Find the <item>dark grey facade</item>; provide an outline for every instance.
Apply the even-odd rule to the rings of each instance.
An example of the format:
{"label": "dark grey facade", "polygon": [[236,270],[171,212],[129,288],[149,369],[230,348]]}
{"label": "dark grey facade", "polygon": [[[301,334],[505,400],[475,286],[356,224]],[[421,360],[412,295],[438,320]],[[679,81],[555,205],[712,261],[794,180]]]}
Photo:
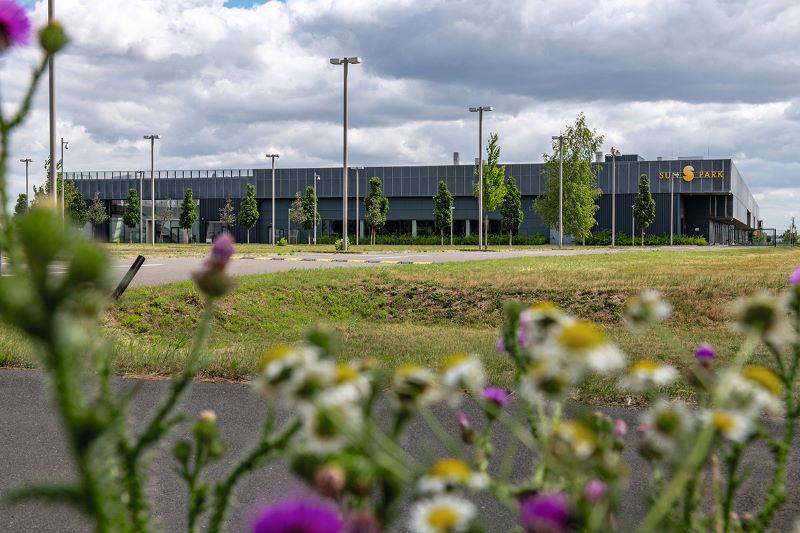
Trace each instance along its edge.
{"label": "dark grey facade", "polygon": [[[656,220],[646,233],[668,235],[670,228],[670,201],[672,197],[675,234],[704,236],[711,242],[725,243],[729,227],[757,228],[759,219],[758,205],[731,159],[645,161],[637,155],[622,155],[615,160],[616,192],[616,232],[630,234],[632,229],[632,209],[641,173],[648,175],[656,203]],[[365,235],[363,198],[370,177],[379,177],[390,204],[386,233],[427,235],[433,232],[432,200],[440,180],[444,180],[455,199],[454,234],[461,235],[475,233],[479,209],[471,190],[476,179],[473,165],[367,167],[358,171],[351,169],[348,177],[350,232],[355,233],[356,198],[357,190],[360,204],[361,236]],[[178,206],[187,188],[191,188],[199,206],[199,219],[193,231],[193,241],[206,242],[219,231],[219,210],[230,197],[237,211],[248,184],[254,184],[261,214],[257,227],[251,233],[251,242],[268,242],[271,219],[271,169],[188,171],[156,171],[155,176],[155,196],[157,201],[156,236],[177,241]],[[303,195],[308,186],[313,186],[315,173],[320,176],[317,191],[322,222],[318,228],[318,235],[341,233],[342,192],[342,168],[278,168],[275,181],[276,211],[276,237],[287,236],[289,208],[296,193]],[[112,219],[99,231],[111,239],[138,240],[138,228],[131,233],[121,225],[122,206],[130,188],[140,189],[140,172],[95,172],[67,173],[66,178],[74,182],[88,200],[98,191],[111,210]],[[550,231],[531,208],[532,202],[545,188],[542,163],[507,164],[506,175],[515,178],[523,196],[524,221],[519,233],[549,235]],[[603,194],[598,200],[597,225],[594,231],[611,229],[612,179],[612,162],[610,158],[593,164]],[[150,219],[150,175],[147,171],[141,184],[145,221]],[[173,202],[173,223],[161,228],[161,214],[167,199]],[[499,231],[500,209],[490,215],[492,231]],[[234,226],[237,241],[243,242],[246,237],[244,228]],[[293,237],[305,242],[308,232],[293,233]]]}

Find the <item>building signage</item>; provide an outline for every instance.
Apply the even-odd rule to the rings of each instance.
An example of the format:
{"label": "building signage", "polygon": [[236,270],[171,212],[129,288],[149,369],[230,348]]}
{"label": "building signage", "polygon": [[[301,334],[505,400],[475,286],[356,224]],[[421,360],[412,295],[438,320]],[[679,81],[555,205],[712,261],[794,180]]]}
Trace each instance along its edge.
{"label": "building signage", "polygon": [[695,172],[694,168],[690,165],[684,167],[682,172],[659,172],[659,179],[682,179],[687,182],[691,182],[696,178],[719,179],[724,179],[724,171],[701,171]]}

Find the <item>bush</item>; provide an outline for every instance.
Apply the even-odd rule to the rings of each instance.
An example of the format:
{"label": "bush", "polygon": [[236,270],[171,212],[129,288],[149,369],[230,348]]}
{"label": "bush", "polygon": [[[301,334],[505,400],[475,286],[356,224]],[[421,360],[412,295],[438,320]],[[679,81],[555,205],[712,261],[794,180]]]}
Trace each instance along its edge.
{"label": "bush", "polygon": [[277,246],[287,246],[288,244],[287,238],[283,237],[281,238],[280,238],[277,244],[279,245]]}
{"label": "bush", "polygon": [[[703,236],[685,236],[673,235],[673,245],[683,245],[706,246],[709,244]],[[586,241],[586,245],[610,246],[611,242],[611,232],[606,230],[592,234]],[[649,235],[645,234],[645,246],[660,246],[669,245],[669,236],[659,235]],[[616,244],[620,246],[631,246],[631,236],[626,234],[618,233],[616,236]],[[635,242],[636,245],[641,245],[641,237],[637,235]]]}
{"label": "bush", "polygon": [[[375,243],[381,245],[400,245],[433,246],[442,244],[440,235],[423,235],[413,236],[409,234],[401,234],[399,235],[377,235]],[[531,235],[513,235],[513,245],[540,245],[547,244],[547,238],[539,234]],[[473,245],[477,246],[477,234],[473,234],[468,237],[462,236],[454,236],[453,240],[453,244],[457,246]],[[508,234],[489,234],[489,245],[508,246]],[[450,245],[449,235],[445,235],[445,244]]]}

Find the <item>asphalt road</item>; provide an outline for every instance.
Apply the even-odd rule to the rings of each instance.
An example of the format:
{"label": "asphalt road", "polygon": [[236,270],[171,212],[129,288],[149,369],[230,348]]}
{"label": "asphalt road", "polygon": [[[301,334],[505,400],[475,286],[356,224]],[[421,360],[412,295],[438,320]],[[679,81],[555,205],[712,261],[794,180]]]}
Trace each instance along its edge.
{"label": "asphalt road", "polygon": [[[58,420],[54,415],[43,375],[39,371],[0,369],[0,428],[0,495],[10,489],[34,483],[70,481],[74,473],[64,442]],[[212,383],[196,382],[190,388],[182,403],[182,410],[193,417],[206,408],[217,411],[222,436],[228,450],[215,470],[219,472],[227,470],[235,459],[255,441],[264,414],[265,402],[246,384]],[[283,463],[275,463],[264,467],[244,479],[237,490],[227,525],[229,531],[246,531],[252,513],[260,504],[307,491],[302,484],[292,477]],[[162,531],[185,531],[184,487],[173,471],[169,451],[170,443],[164,443],[153,455],[149,491],[154,505],[153,514]],[[82,515],[67,507],[28,503],[10,507],[0,502],[0,532],[80,532],[90,530],[90,525]],[[631,481],[620,517],[625,531],[644,513],[647,467],[635,452],[635,430],[629,433],[629,445],[624,455],[631,466]],[[764,447],[757,447],[747,456],[745,463],[752,472],[737,507],[740,512],[751,510],[758,504],[770,478],[771,456]],[[168,389],[168,382],[121,380],[117,381],[121,387],[140,386],[133,401],[130,422],[136,428],[140,428]],[[795,454],[789,470],[789,502],[780,512],[774,525],[778,531],[787,531],[800,512],[798,473],[800,462]],[[407,430],[403,446],[416,456],[426,458],[442,453],[425,426],[418,422]],[[514,523],[514,518],[490,499],[477,499],[480,515],[492,532],[507,531]],[[640,410],[610,407],[601,409],[611,416],[624,418],[632,429],[637,426]],[[527,472],[533,457],[521,454],[516,458],[517,472]],[[455,430],[451,412],[441,408],[436,413],[447,427]],[[500,454],[508,434],[498,431],[495,446]],[[475,421],[480,418],[474,404],[465,404],[465,409]],[[186,425],[176,428],[174,438],[188,432]],[[402,524],[396,531],[404,531]]]}
{"label": "asphalt road", "polygon": [[[288,255],[236,256],[228,270],[234,275],[266,274],[294,269],[404,265],[473,261],[525,257],[596,255],[627,253],[646,253],[654,251],[686,252],[705,251],[711,249],[730,250],[730,247],[675,246],[652,248],[630,247],[579,249],[550,249],[490,251],[393,252],[359,254],[311,253],[297,253]],[[130,286],[153,285],[188,280],[203,260],[198,257],[180,257],[146,256],[146,261]],[[113,264],[115,279],[120,279],[133,262],[133,258],[115,260]]]}

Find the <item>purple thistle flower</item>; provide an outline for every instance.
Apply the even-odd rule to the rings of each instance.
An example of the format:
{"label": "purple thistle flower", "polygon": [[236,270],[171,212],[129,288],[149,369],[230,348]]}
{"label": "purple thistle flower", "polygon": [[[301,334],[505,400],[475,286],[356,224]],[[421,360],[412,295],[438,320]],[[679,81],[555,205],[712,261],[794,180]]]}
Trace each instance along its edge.
{"label": "purple thistle flower", "polygon": [[789,278],[789,284],[793,286],[795,286],[800,285],[800,267],[797,267],[792,273]]}
{"label": "purple thistle flower", "polygon": [[506,350],[505,342],[503,337],[502,336],[497,339],[495,348],[498,353],[504,353]]}
{"label": "purple thistle flower", "polygon": [[613,433],[616,437],[621,438],[626,436],[628,429],[626,422],[622,419],[616,419],[614,423]]}
{"label": "purple thistle flower", "polygon": [[224,232],[217,237],[212,247],[209,261],[216,267],[223,270],[234,253],[234,240],[231,234],[227,232]]}
{"label": "purple thistle flower", "polygon": [[482,398],[488,402],[496,404],[497,406],[504,407],[510,403],[510,396],[504,389],[496,387],[485,387],[481,393]]}
{"label": "purple thistle flower", "polygon": [[714,359],[716,355],[714,348],[708,343],[703,343],[697,347],[695,351],[695,356],[698,361],[708,361]]}
{"label": "purple thistle flower", "polygon": [[31,31],[31,25],[25,10],[13,0],[0,0],[0,52],[14,45],[23,45],[28,43]]}
{"label": "purple thistle flower", "polygon": [[253,533],[338,533],[342,531],[343,523],[336,509],[330,506],[311,499],[304,499],[300,498],[287,500],[267,507],[261,511],[253,525]]}
{"label": "purple thistle flower", "polygon": [[586,484],[584,491],[587,499],[590,503],[595,504],[604,498],[608,492],[608,488],[607,484],[599,480],[593,479]]}
{"label": "purple thistle flower", "polygon": [[561,533],[567,531],[570,516],[569,501],[563,493],[556,492],[536,495],[529,497],[522,501],[520,511],[520,522],[526,533]]}

